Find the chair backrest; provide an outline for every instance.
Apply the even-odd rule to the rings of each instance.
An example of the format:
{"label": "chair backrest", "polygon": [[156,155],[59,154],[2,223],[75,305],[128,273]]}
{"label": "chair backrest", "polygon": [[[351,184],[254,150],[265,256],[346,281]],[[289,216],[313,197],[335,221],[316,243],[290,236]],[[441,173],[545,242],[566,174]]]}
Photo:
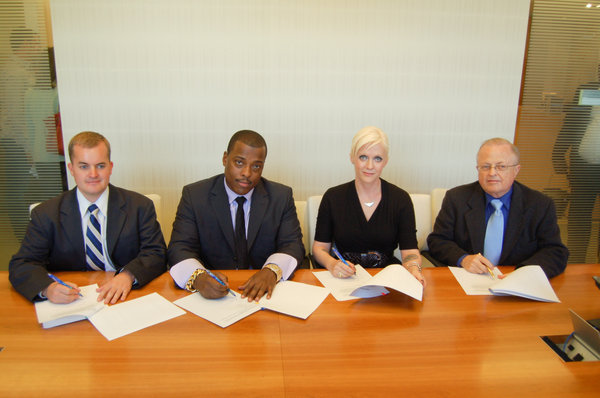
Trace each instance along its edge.
{"label": "chair backrest", "polygon": [[35,202],[37,203],[33,203],[29,205],[29,215],[31,215],[32,210],[42,202]]}
{"label": "chair backrest", "polygon": [[443,200],[445,196],[447,189],[445,188],[434,188],[431,192],[431,231],[433,231],[433,227],[438,214],[441,208]]}
{"label": "chair backrest", "polygon": [[307,225],[308,225],[307,220],[307,201],[295,201],[295,204],[297,215],[302,233],[302,239],[305,249],[305,255],[308,255],[309,251],[308,243],[309,241]]}
{"label": "chair backrest", "polygon": [[421,251],[428,250],[427,243],[427,236],[432,232],[431,209],[431,196],[428,194],[410,194],[414,209],[417,233],[418,249]]}
{"label": "chair backrest", "polygon": [[308,252],[312,254],[312,247],[314,240],[318,212],[320,204],[322,198],[322,194],[318,196],[312,196],[308,197],[307,202],[307,209],[308,231]]}
{"label": "chair backrest", "polygon": [[162,221],[161,223],[162,217],[161,196],[157,194],[146,194],[148,195],[144,195],[153,201],[154,205],[157,219],[162,228]]}

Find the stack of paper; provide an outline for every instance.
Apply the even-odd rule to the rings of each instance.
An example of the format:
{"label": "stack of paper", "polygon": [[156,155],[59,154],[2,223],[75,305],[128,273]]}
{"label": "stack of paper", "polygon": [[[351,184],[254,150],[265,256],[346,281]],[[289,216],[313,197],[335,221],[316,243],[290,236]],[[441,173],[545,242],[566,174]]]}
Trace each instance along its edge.
{"label": "stack of paper", "polygon": [[37,302],[35,305],[38,321],[46,328],[57,326],[76,321],[87,319],[95,326],[97,330],[109,340],[114,339],[184,314],[185,312],[158,294],[154,293],[118,304],[109,306],[97,301],[98,295],[96,291],[98,284],[80,287],[83,296],[70,304],[56,304],[49,301]]}
{"label": "stack of paper", "polygon": [[318,271],[313,273],[338,301],[342,301],[360,298],[370,298],[390,293],[385,287],[396,290],[422,302],[423,287],[421,283],[403,266],[399,264],[391,264],[372,277],[361,265],[356,265],[356,274],[348,278],[336,278],[328,271]]}
{"label": "stack of paper", "polygon": [[83,296],[72,302],[67,304],[59,304],[53,303],[48,300],[35,303],[35,306],[38,322],[42,324],[43,328],[49,328],[85,319],[106,307],[103,302],[98,302],[97,284],[80,287],[80,291]]}
{"label": "stack of paper", "polygon": [[537,265],[531,265],[518,268],[502,279],[497,278],[502,274],[498,269],[494,269],[494,279],[488,274],[477,274],[471,273],[464,269],[459,267],[448,267],[455,277],[467,295],[513,295],[539,301],[552,302],[560,302],[553,289],[547,277],[541,267]]}
{"label": "stack of paper", "polygon": [[317,309],[329,293],[325,288],[291,281],[284,281],[277,284],[270,299],[263,296],[258,302],[248,302],[247,298],[242,299],[240,294],[236,292],[236,298],[230,295],[214,300],[205,299],[198,293],[194,293],[176,301],[174,303],[187,310],[219,326],[224,328],[262,309],[267,309],[303,319],[305,319]]}

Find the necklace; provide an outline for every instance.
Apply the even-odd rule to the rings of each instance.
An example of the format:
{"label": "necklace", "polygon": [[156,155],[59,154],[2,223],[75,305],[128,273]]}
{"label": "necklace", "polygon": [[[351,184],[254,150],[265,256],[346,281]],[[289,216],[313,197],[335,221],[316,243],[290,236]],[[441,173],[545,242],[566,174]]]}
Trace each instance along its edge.
{"label": "necklace", "polygon": [[368,207],[372,207],[373,206],[375,202],[364,202],[362,203]]}

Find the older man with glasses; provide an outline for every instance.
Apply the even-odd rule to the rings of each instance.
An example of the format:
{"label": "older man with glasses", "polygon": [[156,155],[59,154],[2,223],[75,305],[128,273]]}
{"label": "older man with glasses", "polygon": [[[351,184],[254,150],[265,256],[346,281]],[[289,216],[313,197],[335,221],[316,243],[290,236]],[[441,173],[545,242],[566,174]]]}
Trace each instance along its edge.
{"label": "older man with glasses", "polygon": [[561,241],[554,203],[550,198],[515,181],[521,167],[518,148],[503,138],[492,138],[482,144],[477,155],[478,181],[450,189],[446,194],[432,232],[428,238],[428,247],[433,258],[444,265],[461,266],[472,273],[485,273],[499,265],[540,265],[549,278],[553,277],[563,272],[566,266],[569,252]]}

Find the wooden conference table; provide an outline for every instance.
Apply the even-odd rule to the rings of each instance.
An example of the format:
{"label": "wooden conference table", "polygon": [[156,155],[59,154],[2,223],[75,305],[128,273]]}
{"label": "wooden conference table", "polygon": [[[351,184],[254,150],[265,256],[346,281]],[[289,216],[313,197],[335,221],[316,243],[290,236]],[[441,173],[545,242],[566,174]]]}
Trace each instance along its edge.
{"label": "wooden conference table", "polygon": [[[541,340],[540,335],[567,335],[573,330],[567,309],[571,308],[586,319],[600,318],[600,293],[590,276],[600,274],[600,265],[570,265],[566,272],[550,281],[562,303],[543,303],[515,297],[466,296],[447,268],[427,268],[423,270],[428,283],[421,303],[397,292],[378,298],[338,302],[330,295],[306,321],[268,311],[259,311],[224,330],[190,313],[112,341],[107,341],[89,322],[83,321],[46,330],[37,323],[34,307],[11,288],[5,271],[0,280],[0,362],[0,396],[71,396],[172,396],[317,397],[409,396],[443,397],[600,396],[600,362],[564,362]],[[189,294],[176,288],[167,272],[146,286],[129,294],[132,299],[155,291],[171,301]],[[102,283],[110,276],[103,273],[56,273],[61,277],[79,284]],[[226,271],[233,288],[245,281],[253,271]],[[299,270],[292,280],[319,285],[309,270]],[[500,267],[506,273],[511,267]]]}

